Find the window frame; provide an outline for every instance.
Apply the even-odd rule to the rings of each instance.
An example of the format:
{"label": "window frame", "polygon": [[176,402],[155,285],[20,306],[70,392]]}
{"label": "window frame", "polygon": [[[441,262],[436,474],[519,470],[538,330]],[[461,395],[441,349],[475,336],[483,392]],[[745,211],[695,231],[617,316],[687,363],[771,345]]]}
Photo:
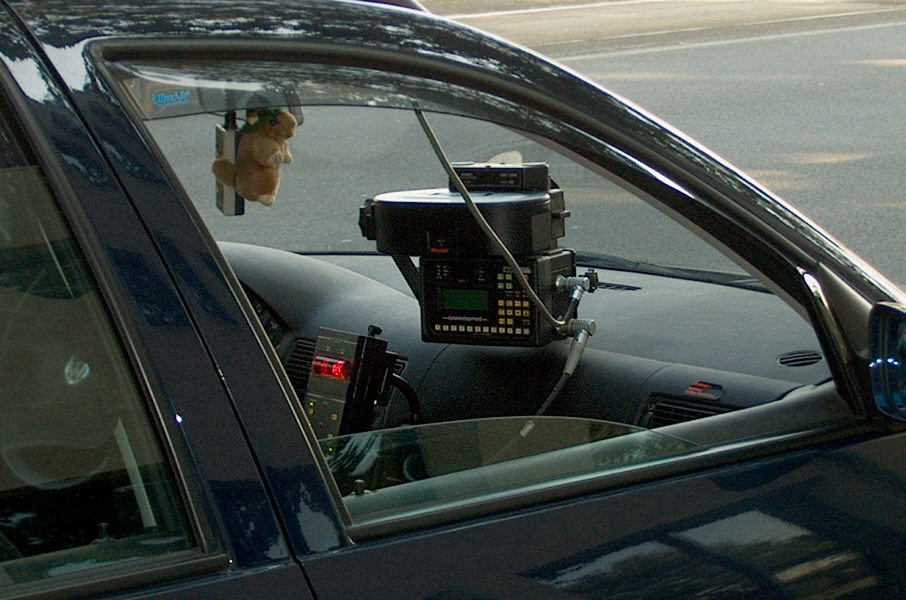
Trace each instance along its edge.
{"label": "window frame", "polygon": [[[681,186],[671,182],[668,173],[681,168],[674,164],[662,172],[665,161],[649,161],[653,149],[635,147],[627,141],[629,150],[621,151],[617,142],[622,141],[619,133],[566,105],[533,97],[530,87],[518,87],[509,81],[488,79],[460,65],[452,65],[440,58],[430,60],[387,50],[362,49],[303,42],[284,43],[267,40],[229,40],[211,44],[204,41],[165,40],[158,49],[143,48],[140,41],[126,38],[93,44],[91,50],[110,87],[122,96],[103,63],[137,59],[172,58],[182,55],[227,60],[250,60],[252,48],[259,50],[256,59],[329,65],[355,65],[358,58],[377,71],[416,72],[427,78],[449,78],[466,87],[476,87],[480,81],[487,84],[481,90],[510,100],[530,102],[548,116],[556,117],[588,134],[601,134],[600,141],[624,158],[623,170],[634,164],[634,175],[621,174],[620,179],[642,199],[653,199],[655,186],[671,198],[654,201],[658,208],[697,232],[692,213],[705,212],[740,227],[737,215],[725,214],[712,205],[721,192],[702,183],[694,191],[694,198],[707,207],[686,207],[687,215],[676,209],[686,197]],[[813,423],[812,416],[786,424],[799,428],[791,432],[777,415],[784,410],[812,407],[835,395],[834,382],[805,391],[762,411],[775,427],[767,436],[747,428],[752,437],[741,441],[734,439],[681,456],[615,473],[592,474],[577,481],[558,483],[529,490],[516,490],[483,503],[447,507],[379,522],[354,524],[344,510],[343,500],[329,475],[323,475],[345,524],[345,531],[353,541],[375,539],[491,515],[533,508],[692,473],[740,461],[772,455],[845,438],[868,430],[860,416],[845,414],[836,407],[818,411],[819,419]],[[808,264],[803,252],[781,238],[767,241],[747,232],[748,250],[760,259],[758,265],[751,261],[742,261],[758,272],[777,265],[785,282],[784,290],[772,280],[769,287],[785,298],[797,310],[810,313],[808,320],[815,328],[822,322],[794,264]],[[298,415],[310,444],[317,448],[317,441],[302,412]],[[732,252],[732,246],[717,238],[712,230],[703,237]],[[740,422],[732,415],[711,418],[731,424]],[[605,165],[587,160],[596,170],[604,171]],[[133,110],[127,110],[134,121],[142,121]],[[819,331],[819,339],[825,345],[827,332]],[[735,231],[721,232],[729,239]],[[178,179],[171,171],[170,175],[178,185]]]}

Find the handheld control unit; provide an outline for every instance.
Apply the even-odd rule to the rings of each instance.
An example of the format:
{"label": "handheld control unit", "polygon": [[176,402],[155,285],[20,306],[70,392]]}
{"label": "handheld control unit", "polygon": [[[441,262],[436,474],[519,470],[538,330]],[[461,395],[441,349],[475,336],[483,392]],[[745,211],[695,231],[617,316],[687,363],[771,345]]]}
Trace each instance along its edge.
{"label": "handheld control unit", "polygon": [[[422,338],[426,341],[469,344],[524,346],[541,346],[555,339],[555,331],[542,320],[538,308],[534,307],[518,282],[511,267],[500,258],[452,257],[426,256],[420,260]],[[571,250],[554,250],[541,255],[518,259],[524,275],[551,313],[559,314],[566,310],[568,295],[556,293],[552,283],[558,275],[566,277],[575,274],[575,257]]]}

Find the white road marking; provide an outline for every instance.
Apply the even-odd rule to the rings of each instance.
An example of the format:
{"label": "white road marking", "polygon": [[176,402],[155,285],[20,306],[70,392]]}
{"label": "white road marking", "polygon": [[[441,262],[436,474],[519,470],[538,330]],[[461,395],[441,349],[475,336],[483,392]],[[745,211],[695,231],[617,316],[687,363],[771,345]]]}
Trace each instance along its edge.
{"label": "white road marking", "polygon": [[[906,20],[897,22],[834,28],[776,34],[767,34],[721,40],[715,40],[693,43],[685,43],[672,45],[590,53],[586,54],[563,56],[557,59],[561,61],[573,61],[602,58],[612,56],[630,55],[700,48],[713,47],[743,43],[784,39],[807,36],[832,34],[836,33],[906,26]],[[679,33],[691,31],[688,29],[681,30],[666,30],[658,32],[649,32],[642,34],[630,34],[605,38],[600,38],[596,41],[611,39],[622,39],[663,34]],[[842,14],[837,16],[844,16],[881,13],[906,10],[901,8],[858,13]],[[740,25],[750,26],[774,23],[780,23],[784,21],[770,21],[768,22],[753,22]],[[557,42],[536,45],[539,49],[556,45]]]}
{"label": "white road marking", "polygon": [[668,2],[673,0],[616,0],[610,1],[578,4],[551,6],[553,7],[539,7],[527,9],[518,9],[502,11],[497,11],[481,13],[472,13],[456,15],[449,15],[444,18],[455,20],[465,20],[475,18],[490,18],[502,16],[515,16],[548,12],[565,11],[590,8],[633,5],[644,4]]}

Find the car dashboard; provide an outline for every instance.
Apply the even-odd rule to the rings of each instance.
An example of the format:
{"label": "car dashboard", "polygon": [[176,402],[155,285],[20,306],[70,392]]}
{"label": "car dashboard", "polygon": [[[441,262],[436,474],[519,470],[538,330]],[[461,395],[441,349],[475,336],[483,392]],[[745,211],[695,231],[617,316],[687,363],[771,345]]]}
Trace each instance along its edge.
{"label": "car dashboard", "polygon": [[[599,270],[600,288],[583,299],[579,315],[598,323],[574,374],[545,414],[598,419],[654,428],[770,403],[799,388],[816,385],[831,378],[812,329],[775,296],[766,292],[681,278],[613,270]],[[418,302],[403,284],[380,282],[395,270],[390,257],[377,255],[308,256],[248,244],[221,242],[220,246],[242,284],[300,399],[305,397],[315,344],[322,327],[357,333],[376,330],[397,358],[393,370],[409,384],[420,400],[420,422],[440,422],[467,419],[535,414],[560,376],[570,340],[560,340],[535,348],[433,343],[422,340]],[[410,422],[406,403],[396,391],[376,427],[390,427]]]}

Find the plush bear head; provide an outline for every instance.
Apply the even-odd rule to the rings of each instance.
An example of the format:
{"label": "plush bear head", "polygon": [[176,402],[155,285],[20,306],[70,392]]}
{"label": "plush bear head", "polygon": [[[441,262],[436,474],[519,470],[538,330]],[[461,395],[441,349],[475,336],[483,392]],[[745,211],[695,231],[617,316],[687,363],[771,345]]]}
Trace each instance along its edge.
{"label": "plush bear head", "polygon": [[242,136],[253,134],[267,137],[280,142],[293,138],[297,124],[296,118],[289,112],[284,109],[260,109],[254,113],[250,115],[246,123],[239,131]]}

